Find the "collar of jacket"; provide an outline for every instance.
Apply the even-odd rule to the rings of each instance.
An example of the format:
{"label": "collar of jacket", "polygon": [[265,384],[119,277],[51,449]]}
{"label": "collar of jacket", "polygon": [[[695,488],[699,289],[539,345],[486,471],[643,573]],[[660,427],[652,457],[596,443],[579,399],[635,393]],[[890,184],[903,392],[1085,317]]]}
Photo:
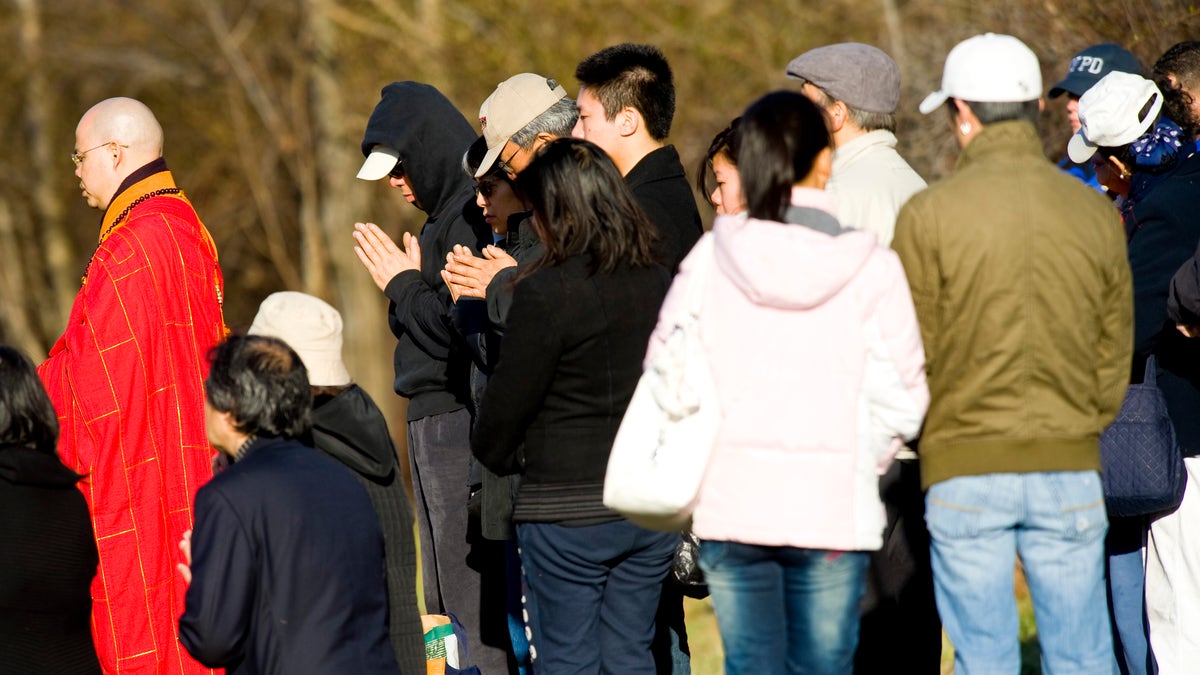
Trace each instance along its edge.
{"label": "collar of jacket", "polygon": [[863,134],[834,149],[833,154],[833,174],[836,175],[848,165],[852,163],[859,157],[877,147],[895,148],[898,140],[892,132],[880,128]]}
{"label": "collar of jacket", "polygon": [[1041,141],[1034,126],[1027,121],[1011,120],[985,125],[979,134],[962,151],[956,165],[956,171],[963,169],[977,162],[985,162],[999,156],[1024,156],[1045,159]]}
{"label": "collar of jacket", "polygon": [[[135,171],[121,184],[105,212],[100,228],[101,242],[111,234],[117,218],[124,214],[125,218],[121,225],[129,221],[126,209],[143,196],[160,189],[177,189],[177,185],[163,158],[160,157]],[[182,191],[172,196],[186,201]]]}
{"label": "collar of jacket", "polygon": [[677,151],[673,145],[668,144],[654,150],[643,157],[628,173],[625,177],[626,184],[632,188],[647,183],[681,177],[686,177]]}

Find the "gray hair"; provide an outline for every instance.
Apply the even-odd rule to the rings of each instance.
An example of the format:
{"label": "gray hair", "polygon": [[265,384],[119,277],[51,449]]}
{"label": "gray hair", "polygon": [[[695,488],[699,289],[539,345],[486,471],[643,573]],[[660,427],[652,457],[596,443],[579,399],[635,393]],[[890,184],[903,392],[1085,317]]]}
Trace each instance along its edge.
{"label": "gray hair", "polygon": [[[982,125],[987,125],[1005,121],[1015,120],[1028,121],[1036,127],[1038,122],[1040,111],[1038,98],[1030,101],[1014,102],[979,102],[963,101],[972,111]],[[948,102],[953,111],[953,98]]]}
{"label": "gray hair", "polygon": [[513,134],[510,140],[524,150],[530,151],[538,135],[542,133],[547,133],[557,137],[566,137],[570,136],[578,118],[578,112],[575,101],[567,96],[558,101],[519,131]]}
{"label": "gray hair", "polygon": [[[896,117],[894,113],[872,112],[862,110],[842,101],[847,110],[849,120],[856,126],[865,131],[883,130],[894,133],[896,129]],[[832,107],[837,101],[833,96],[810,81],[804,80],[818,92],[823,100],[819,103],[822,108]]]}

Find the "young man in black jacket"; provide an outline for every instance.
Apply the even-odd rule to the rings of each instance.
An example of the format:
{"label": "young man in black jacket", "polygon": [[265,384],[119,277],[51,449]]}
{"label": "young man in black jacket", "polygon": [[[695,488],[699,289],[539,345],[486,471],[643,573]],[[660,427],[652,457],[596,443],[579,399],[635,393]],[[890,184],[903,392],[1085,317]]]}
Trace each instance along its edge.
{"label": "young man in black jacket", "polygon": [[672,72],[663,54],[655,46],[626,43],[606,48],[583,60],[575,71],[581,85],[577,101],[580,116],[572,135],[597,144],[612,158],[643,209],[657,228],[660,239],[659,252],[665,264],[673,273],[703,232],[703,225],[677,151],[674,146],[666,143],[675,110],[675,93]]}

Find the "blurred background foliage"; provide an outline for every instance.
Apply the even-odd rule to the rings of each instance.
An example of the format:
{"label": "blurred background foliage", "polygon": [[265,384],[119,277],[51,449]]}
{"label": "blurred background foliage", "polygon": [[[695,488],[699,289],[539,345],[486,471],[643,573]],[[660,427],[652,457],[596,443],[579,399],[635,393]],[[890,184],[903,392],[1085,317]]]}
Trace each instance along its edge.
{"label": "blurred background foliage", "polygon": [[[953,44],[980,31],[1006,32],[1024,39],[1041,57],[1047,88],[1061,77],[1073,52],[1102,41],[1121,42],[1149,66],[1169,45],[1200,34],[1200,10],[1189,0],[877,0],[802,2],[795,0],[540,0],[204,0],[180,1],[0,0],[0,39],[10,46],[0,70],[0,126],[7,151],[0,153],[0,338],[40,360],[63,328],[84,262],[94,247],[101,215],[83,204],[69,159],[76,121],[94,102],[117,95],[140,98],[156,112],[165,129],[167,161],[217,241],[227,284],[225,317],[233,329],[246,328],[263,296],[280,289],[303,290],[325,298],[341,309],[346,319],[346,354],[351,372],[390,413],[395,433],[403,438],[399,400],[390,393],[392,338],[385,324],[386,302],[354,257],[350,233],[355,220],[373,220],[395,236],[420,227],[424,217],[382,184],[355,180],[362,130],[384,84],[403,78],[429,82],[441,89],[475,125],[479,105],[500,80],[527,70],[558,78],[574,96],[577,61],[607,45],[627,41],[655,43],[666,53],[676,73],[678,106],[672,136],[691,175],[713,135],[758,95],[788,85],[782,73],[789,59],[810,48],[847,39],[876,44],[897,58],[903,77],[899,130],[902,153],[931,181],[950,170],[957,152],[943,117],[917,115],[916,103],[939,84],[943,58]],[[1069,132],[1060,100],[1049,101],[1042,128],[1048,155],[1061,158]]]}

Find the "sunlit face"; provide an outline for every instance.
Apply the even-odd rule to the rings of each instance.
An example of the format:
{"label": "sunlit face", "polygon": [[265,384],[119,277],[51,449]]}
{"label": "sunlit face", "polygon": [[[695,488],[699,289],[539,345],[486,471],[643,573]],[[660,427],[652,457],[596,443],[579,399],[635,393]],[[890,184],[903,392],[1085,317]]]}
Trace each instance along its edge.
{"label": "sunlit face", "polygon": [[722,152],[713,157],[712,165],[716,186],[709,198],[718,215],[732,215],[746,210],[740,184],[740,175],[737,168],[729,159],[725,153]]}
{"label": "sunlit face", "polygon": [[611,156],[614,155],[621,135],[617,126],[616,120],[608,120],[601,102],[584,86],[580,91],[576,103],[579,114],[579,118],[572,132],[573,137],[583,139],[595,144]]}
{"label": "sunlit face", "polygon": [[476,194],[476,204],[482,208],[485,220],[494,233],[501,235],[506,235],[508,230],[508,217],[525,209],[508,181],[493,175],[486,175],[477,181]]}
{"label": "sunlit face", "polygon": [[1071,127],[1072,133],[1076,133],[1080,130],[1081,126],[1078,115],[1079,103],[1079,96],[1072,94],[1068,94],[1068,98],[1066,104],[1066,110]]}
{"label": "sunlit face", "polygon": [[77,126],[75,137],[75,152],[83,155],[74,172],[79,179],[82,196],[90,207],[103,210],[107,208],[120,182],[116,175],[113,152],[117,151],[117,144],[104,145],[110,139],[94,137],[90,124],[86,119]]}

